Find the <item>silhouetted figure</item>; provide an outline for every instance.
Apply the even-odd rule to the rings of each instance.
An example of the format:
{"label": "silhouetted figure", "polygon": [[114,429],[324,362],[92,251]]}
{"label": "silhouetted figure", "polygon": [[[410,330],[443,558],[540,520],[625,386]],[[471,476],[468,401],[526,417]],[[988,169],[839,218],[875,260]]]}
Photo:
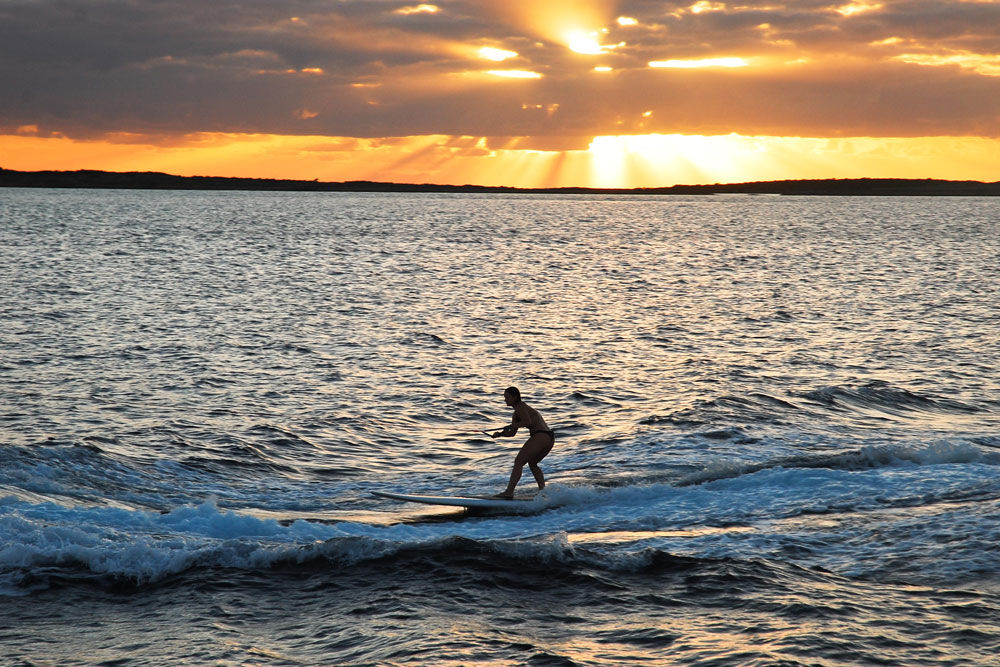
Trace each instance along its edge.
{"label": "silhouetted figure", "polygon": [[507,488],[496,497],[513,498],[515,488],[521,476],[523,466],[527,463],[541,491],[545,485],[544,476],[538,464],[551,450],[554,444],[554,433],[548,426],[537,410],[527,405],[521,398],[519,390],[515,387],[508,387],[503,394],[506,404],[514,409],[511,424],[490,436],[494,438],[515,436],[520,427],[528,427],[530,435],[516,456]]}

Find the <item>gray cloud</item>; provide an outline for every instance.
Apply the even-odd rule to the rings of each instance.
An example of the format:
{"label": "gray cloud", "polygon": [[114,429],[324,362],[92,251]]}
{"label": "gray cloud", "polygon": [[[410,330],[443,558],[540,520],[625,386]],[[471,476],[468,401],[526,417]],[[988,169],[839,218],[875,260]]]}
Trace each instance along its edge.
{"label": "gray cloud", "polygon": [[[643,132],[725,133],[836,136],[998,135],[1000,124],[1000,78],[955,65],[931,66],[893,61],[900,54],[952,55],[967,52],[1000,58],[1000,3],[919,0],[885,3],[878,9],[843,17],[826,2],[740,2],[722,11],[690,12],[691,3],[633,2],[604,3],[609,24],[601,43],[625,45],[598,56],[578,55],[488,2],[438,2],[441,12],[403,15],[397,9],[418,4],[384,0],[326,3],[317,0],[267,1],[22,0],[0,4],[0,131],[36,124],[41,130],[85,138],[113,132],[165,134],[213,131],[372,137],[435,134],[490,136],[548,136],[553,146],[569,136]],[[761,57],[763,65],[736,70],[652,70],[648,61],[719,56]],[[476,60],[474,46],[498,45],[521,54],[503,64]],[[507,68],[543,73],[538,80],[506,80],[468,72]],[[620,14],[636,18],[640,25],[623,28],[612,21]],[[612,73],[594,74],[596,63],[616,68]]]}

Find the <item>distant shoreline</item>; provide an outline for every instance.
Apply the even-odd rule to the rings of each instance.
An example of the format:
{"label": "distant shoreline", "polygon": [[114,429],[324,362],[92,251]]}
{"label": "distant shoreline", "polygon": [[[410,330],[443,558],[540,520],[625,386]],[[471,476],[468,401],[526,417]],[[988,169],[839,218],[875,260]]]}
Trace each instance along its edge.
{"label": "distant shoreline", "polygon": [[285,179],[241,178],[196,176],[188,177],[156,172],[112,172],[92,170],[64,171],[19,171],[0,168],[0,187],[104,189],[197,190],[227,190],[317,192],[452,193],[650,195],[772,194],[781,195],[886,196],[1000,196],[1000,182],[956,181],[929,179],[835,179],[789,180],[703,185],[680,185],[650,188],[598,188],[576,187],[544,188],[520,188],[500,186],[417,184],[365,181],[328,182]]}

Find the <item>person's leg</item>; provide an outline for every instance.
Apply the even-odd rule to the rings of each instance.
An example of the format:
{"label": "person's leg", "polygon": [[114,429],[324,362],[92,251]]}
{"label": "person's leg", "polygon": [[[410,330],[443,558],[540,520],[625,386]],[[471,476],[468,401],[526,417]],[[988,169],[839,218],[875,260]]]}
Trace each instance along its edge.
{"label": "person's leg", "polygon": [[520,453],[515,459],[515,460],[506,489],[498,495],[498,497],[509,498],[513,498],[514,489],[521,477],[524,464],[524,462]]}
{"label": "person's leg", "polygon": [[540,490],[544,489],[545,483],[544,475],[538,464],[550,452],[554,445],[554,435],[549,433],[540,433],[536,435],[543,439],[540,447],[534,453],[532,457],[528,461],[530,469]]}
{"label": "person's leg", "polygon": [[529,467],[534,477],[538,486],[539,490],[543,489],[545,485],[544,475],[540,467],[535,463],[529,463]]}
{"label": "person's leg", "polygon": [[546,433],[535,433],[524,444],[516,457],[507,487],[502,493],[498,494],[499,497],[512,498],[516,486],[521,477],[523,466],[528,464],[540,489],[544,487],[544,478],[537,464],[548,452],[552,446],[552,440]]}

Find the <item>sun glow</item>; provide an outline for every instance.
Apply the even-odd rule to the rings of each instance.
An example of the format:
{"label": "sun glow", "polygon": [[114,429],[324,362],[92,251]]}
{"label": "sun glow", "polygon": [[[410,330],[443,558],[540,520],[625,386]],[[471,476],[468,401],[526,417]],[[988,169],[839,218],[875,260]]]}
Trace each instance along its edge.
{"label": "sun glow", "polygon": [[566,38],[566,42],[569,48],[574,52],[586,55],[599,55],[607,53],[611,50],[623,45],[624,44],[608,45],[603,45],[599,43],[599,33],[594,32],[590,33],[586,33],[575,31],[567,34]]}
{"label": "sun glow", "polygon": [[960,178],[957,173],[977,174],[966,179],[996,181],[995,161],[990,152],[1000,149],[1000,140],[971,137],[881,138],[813,138],[728,135],[649,135],[596,136],[589,146],[591,182],[599,187],[635,187],[635,183],[704,183],[791,179],[884,177],[899,178]]}
{"label": "sun glow", "polygon": [[735,145],[731,136],[715,137],[652,134],[648,135],[600,136],[594,138],[588,150],[592,155],[592,181],[603,187],[622,187],[622,183],[631,180],[647,180],[653,173],[674,170],[680,165],[685,171],[701,174],[732,171]]}
{"label": "sun glow", "polygon": [[[55,136],[40,137],[34,125],[23,125],[24,136],[0,135],[0,151],[5,169],[58,170],[161,171],[174,174],[337,181],[366,180],[420,183],[502,185],[527,188],[580,186],[624,188],[807,178],[935,178],[997,181],[996,157],[1000,152],[1000,139],[959,137],[877,138],[870,137],[814,138],[725,135],[712,136],[665,134],[583,137],[494,137],[435,135],[363,139],[343,137],[207,133],[169,137],[152,137],[122,133],[95,140],[77,140]],[[554,105],[524,103],[524,112],[551,115]]]}
{"label": "sun glow", "polygon": [[[504,2],[490,3],[493,11],[542,39],[539,45],[547,43],[561,44],[575,53],[588,56],[606,54],[612,50],[623,47],[625,43],[608,44],[602,43],[610,31],[608,27],[616,22],[615,3],[610,0],[566,0],[559,2],[540,2],[536,0],[504,0]],[[616,20],[619,26],[637,25],[638,21],[630,17],[621,16]]]}

